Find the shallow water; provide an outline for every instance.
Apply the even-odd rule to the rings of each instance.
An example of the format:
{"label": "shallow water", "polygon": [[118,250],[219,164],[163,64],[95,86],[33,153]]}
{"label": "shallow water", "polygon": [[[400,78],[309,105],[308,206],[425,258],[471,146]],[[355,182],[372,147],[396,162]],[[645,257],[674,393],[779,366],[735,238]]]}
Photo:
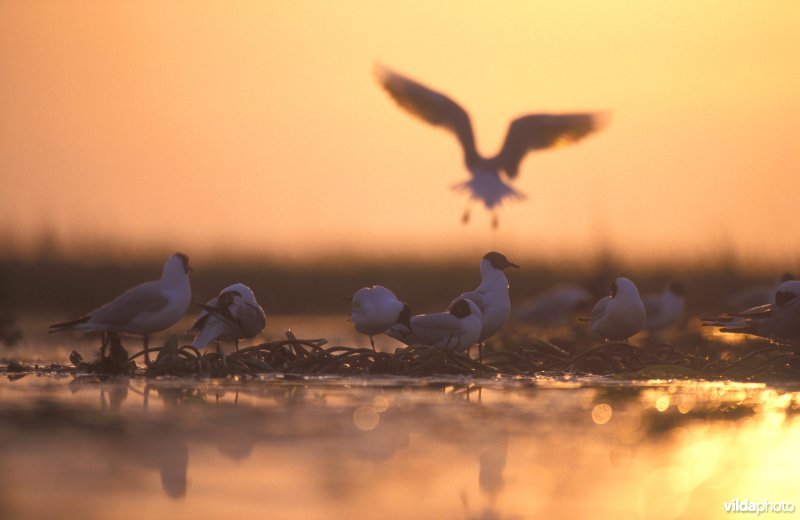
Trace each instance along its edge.
{"label": "shallow water", "polygon": [[[800,463],[800,387],[771,387],[761,384],[682,382],[628,382],[599,378],[570,379],[506,378],[493,380],[376,378],[362,379],[264,377],[256,380],[144,379],[99,380],[93,376],[7,375],[0,377],[0,518],[279,518],[613,518],[710,518],[726,516],[723,503],[732,499],[800,503],[794,479]],[[25,339],[18,347],[0,349],[0,358],[65,363],[74,348],[90,359],[97,347],[97,339],[45,333],[50,316],[23,319]],[[289,328],[302,338],[325,337],[335,344],[369,345],[342,316],[271,316],[266,339],[276,338]],[[379,348],[390,349],[397,344],[388,338],[378,338]],[[138,349],[138,340],[124,340],[130,351]]]}
{"label": "shallow water", "polygon": [[8,376],[0,382],[0,518],[334,518],[540,518],[681,518],[725,516],[723,502],[738,499],[798,502],[795,474],[800,464],[800,392],[743,384],[705,383],[624,384],[596,380],[570,381],[515,379],[477,382],[382,378],[358,381],[337,379],[226,381],[124,379],[102,382],[96,379],[29,375],[13,382]]}

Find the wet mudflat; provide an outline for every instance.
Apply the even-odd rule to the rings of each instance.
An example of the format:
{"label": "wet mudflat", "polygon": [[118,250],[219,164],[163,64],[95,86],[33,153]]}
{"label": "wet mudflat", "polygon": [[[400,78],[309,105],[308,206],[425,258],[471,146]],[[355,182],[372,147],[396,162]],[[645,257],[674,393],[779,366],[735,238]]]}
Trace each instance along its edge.
{"label": "wet mudflat", "polygon": [[289,379],[278,376],[247,379],[116,378],[6,374],[0,383],[0,518],[228,518],[232,517],[295,518],[525,518],[552,517],[679,518],[725,516],[723,502],[740,499],[798,502],[794,477],[800,462],[800,392],[791,387],[772,387],[761,383],[614,381],[603,378],[498,378],[490,380],[382,377]]}

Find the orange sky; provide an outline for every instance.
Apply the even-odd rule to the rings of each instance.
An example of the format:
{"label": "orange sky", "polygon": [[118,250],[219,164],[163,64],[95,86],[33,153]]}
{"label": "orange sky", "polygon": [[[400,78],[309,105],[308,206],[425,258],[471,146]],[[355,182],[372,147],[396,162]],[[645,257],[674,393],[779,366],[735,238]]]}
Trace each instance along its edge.
{"label": "orange sky", "polygon": [[[800,1],[582,2],[361,1],[357,2],[38,2],[6,0],[0,3],[0,230],[24,238],[47,227],[67,246],[93,241],[164,247],[199,254],[241,250],[301,255],[313,251],[394,251],[424,255],[501,249],[510,253],[549,257],[593,251],[605,245],[634,260],[662,255],[709,256],[721,248],[750,257],[797,262],[800,239],[795,220],[800,178]],[[502,209],[499,231],[490,231],[488,214],[477,210],[469,227],[459,223],[466,199],[448,187],[467,178],[454,138],[418,122],[396,108],[370,75],[373,62],[383,63],[450,94],[470,111],[481,151],[494,153],[511,117],[534,111],[610,110],[612,117],[606,131],[573,147],[529,156],[515,185],[530,198]]]}

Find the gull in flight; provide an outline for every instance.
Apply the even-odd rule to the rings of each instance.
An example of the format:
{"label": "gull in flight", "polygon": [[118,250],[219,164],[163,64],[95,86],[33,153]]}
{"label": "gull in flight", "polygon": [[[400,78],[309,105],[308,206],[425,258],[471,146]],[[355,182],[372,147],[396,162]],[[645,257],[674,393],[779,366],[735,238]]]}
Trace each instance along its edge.
{"label": "gull in flight", "polygon": [[101,332],[103,336],[102,352],[105,348],[108,332],[142,335],[145,354],[145,363],[149,366],[149,336],[172,326],[184,316],[188,309],[191,299],[191,292],[189,278],[189,258],[181,253],[177,253],[166,261],[160,279],[143,283],[127,290],[112,301],[77,319],[51,325],[50,332],[56,332],[69,330],[83,332]]}
{"label": "gull in flight", "polygon": [[502,254],[498,252],[488,252],[482,259],[480,265],[481,283],[475,290],[463,293],[454,300],[451,306],[460,300],[467,299],[475,303],[481,312],[481,332],[477,342],[483,342],[497,333],[508,321],[510,314],[509,282],[504,273],[505,269],[510,267],[519,268],[517,264],[511,262]]}
{"label": "gull in flight", "polygon": [[662,330],[682,324],[685,318],[685,290],[682,284],[676,282],[672,282],[659,294],[651,294],[645,295],[642,299],[645,306],[647,318],[645,329],[652,333],[656,333]]}
{"label": "gull in flight", "polygon": [[410,327],[402,324],[394,325],[384,333],[408,345],[424,345],[458,351],[465,351],[477,342],[481,334],[481,312],[478,306],[471,300],[462,298],[455,301],[447,312],[417,315],[412,317],[410,321]]}
{"label": "gull in flight", "polygon": [[782,283],[774,293],[774,303],[755,307],[736,313],[728,314],[712,319],[704,320],[703,326],[719,327],[721,332],[740,333],[758,336],[778,341],[797,342],[800,338],[800,281],[791,280]]}
{"label": "gull in flight", "polygon": [[591,327],[594,332],[606,340],[619,341],[626,341],[643,329],[647,321],[646,310],[635,284],[627,278],[619,277],[612,283],[610,296],[606,296],[598,301],[593,308],[591,318]]}
{"label": "gull in flight", "polygon": [[[238,352],[238,344],[240,339],[250,339],[255,337],[266,328],[266,317],[263,309],[258,303],[252,290],[244,284],[238,283],[223,289],[220,293],[205,304],[194,302],[203,309],[194,324],[186,333],[196,335],[192,346],[198,349],[203,348],[212,341],[234,341]],[[219,352],[219,343],[217,347]]]}
{"label": "gull in flight", "polygon": [[[487,209],[493,213],[493,228],[498,224],[496,210],[505,199],[525,199],[524,195],[512,187],[507,181],[517,177],[522,159],[531,151],[542,150],[576,142],[601,128],[603,118],[597,113],[533,114],[520,117],[511,122],[501,149],[494,157],[483,157],[478,153],[469,115],[460,105],[445,95],[382,66],[376,66],[375,73],[381,85],[401,107],[429,124],[447,129],[455,135],[462,148],[465,164],[471,175],[470,179],[453,187],[458,190],[467,192],[470,199],[482,202]],[[461,219],[465,224],[469,219],[469,206]]]}
{"label": "gull in flight", "polygon": [[398,300],[392,291],[380,285],[364,287],[356,291],[352,298],[351,319],[357,331],[368,336],[374,351],[375,349],[373,336],[384,332],[395,324],[401,324],[410,329],[411,310],[407,304]]}

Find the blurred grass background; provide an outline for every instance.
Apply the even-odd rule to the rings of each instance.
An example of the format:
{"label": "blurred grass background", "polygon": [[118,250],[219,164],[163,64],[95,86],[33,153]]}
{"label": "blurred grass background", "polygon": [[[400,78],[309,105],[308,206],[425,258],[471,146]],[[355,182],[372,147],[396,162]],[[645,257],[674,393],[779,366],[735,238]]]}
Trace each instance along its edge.
{"label": "blurred grass background", "polygon": [[[456,256],[436,259],[364,257],[345,254],[301,260],[266,257],[217,256],[191,260],[193,299],[207,301],[226,286],[238,282],[249,284],[267,313],[284,314],[348,313],[350,303],[345,299],[362,286],[380,284],[392,289],[417,312],[440,311],[457,295],[476,286],[480,282],[479,257]],[[617,276],[627,276],[636,282],[642,293],[661,291],[666,283],[675,280],[686,285],[689,315],[725,310],[727,298],[736,291],[755,283],[773,284],[783,272],[797,272],[797,264],[776,266],[758,265],[739,260],[731,253],[723,252],[717,257],[694,262],[656,261],[630,263],[602,251],[594,255],[557,261],[508,256],[523,268],[507,270],[513,303],[517,303],[559,282],[581,283],[598,298],[608,293],[610,283]],[[81,258],[59,253],[59,249],[44,243],[34,250],[21,253],[8,250],[0,253],[0,306],[15,313],[58,312],[67,317],[80,315],[106,302],[131,286],[159,277],[163,263],[173,251],[91,251]]]}

